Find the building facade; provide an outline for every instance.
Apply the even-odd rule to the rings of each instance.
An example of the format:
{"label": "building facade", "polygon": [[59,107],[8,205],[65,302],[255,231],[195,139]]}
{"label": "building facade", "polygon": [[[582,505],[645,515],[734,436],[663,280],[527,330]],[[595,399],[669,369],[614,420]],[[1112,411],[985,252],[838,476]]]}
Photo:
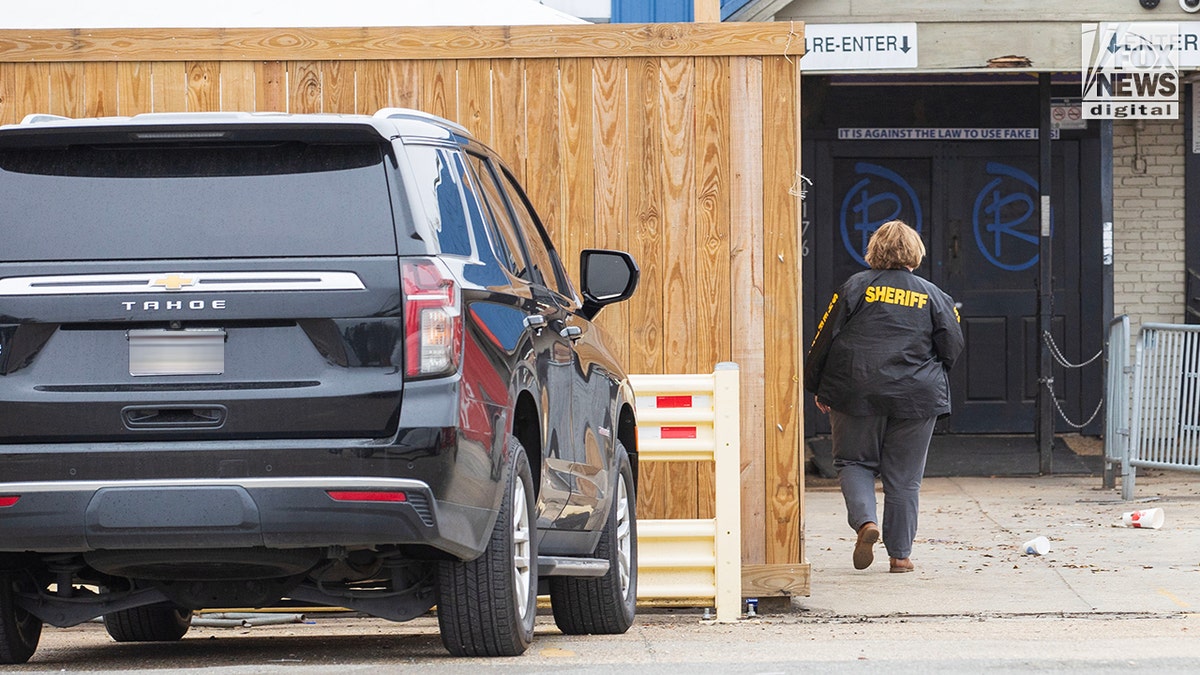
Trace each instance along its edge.
{"label": "building facade", "polygon": [[[921,227],[930,255],[920,271],[960,300],[968,347],[965,363],[952,374],[955,411],[940,431],[958,433],[1029,433],[1038,421],[1037,394],[1046,383],[1038,362],[1045,338],[1039,319],[1039,278],[1045,263],[1049,265],[1051,344],[1071,364],[1081,364],[1103,349],[1109,319],[1128,314],[1135,330],[1145,322],[1185,323],[1200,320],[1200,279],[1187,271],[1200,269],[1196,200],[1199,196],[1198,147],[1193,145],[1191,69],[1200,41],[1200,3],[1195,0],[1095,0],[1049,5],[1029,0],[725,0],[724,20],[803,22],[807,44],[803,61],[802,130],[806,179],[804,295],[806,335],[811,333],[814,315],[844,277],[864,267],[860,249],[872,228],[888,217],[902,217]],[[1084,26],[1101,22],[1171,22],[1180,25],[1178,103],[1176,115],[1155,119],[1083,120]],[[1103,366],[1100,359],[1080,369],[1053,365],[1055,431],[1100,434],[1103,414],[1092,416],[1103,396]],[[1041,187],[1038,130],[1045,107],[1053,114],[1049,190]],[[1040,195],[1050,194],[1049,256],[1040,255]],[[823,433],[823,417],[808,411],[806,433]]]}

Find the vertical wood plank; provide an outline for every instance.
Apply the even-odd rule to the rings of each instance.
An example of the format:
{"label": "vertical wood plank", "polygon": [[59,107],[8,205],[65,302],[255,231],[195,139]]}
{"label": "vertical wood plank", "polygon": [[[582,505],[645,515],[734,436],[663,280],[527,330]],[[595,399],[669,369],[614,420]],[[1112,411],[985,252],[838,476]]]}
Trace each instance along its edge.
{"label": "vertical wood plank", "polygon": [[400,62],[391,64],[392,76],[389,80],[391,87],[381,107],[391,107],[418,108],[423,85],[420,64],[413,62]]}
{"label": "vertical wood plank", "polygon": [[767,507],[768,538],[767,543],[767,563],[796,562],[800,533],[799,510],[800,496],[798,451],[799,431],[799,353],[800,319],[797,290],[799,283],[798,234],[798,200],[792,193],[798,179],[796,121],[795,63],[783,57],[765,57],[763,63],[763,105],[772,114],[764,115],[763,146],[765,243],[766,333],[771,339],[771,367],[767,372],[765,395],[768,435],[765,464],[768,500]]}
{"label": "vertical wood plank", "polygon": [[113,116],[118,114],[119,104],[117,63],[112,62],[88,62],[83,64],[84,115],[90,117]]}
{"label": "vertical wood plank", "polygon": [[693,19],[696,22],[721,22],[721,13],[720,0],[694,0]]}
{"label": "vertical wood plank", "polygon": [[[661,108],[660,129],[662,147],[659,165],[661,188],[663,192],[662,231],[664,248],[668,255],[664,258],[663,325],[696,326],[696,265],[696,206],[694,150],[695,138],[694,58],[670,57],[659,60],[661,89],[658,104]],[[702,365],[697,362],[695,330],[673,330],[665,332],[663,337],[666,373],[708,372],[713,364]]]}
{"label": "vertical wood plank", "polygon": [[323,112],[322,107],[323,103],[321,73],[318,63],[311,61],[293,61],[288,64],[288,108],[290,112],[298,114]]}
{"label": "vertical wood plank", "polygon": [[727,300],[730,286],[728,262],[730,218],[729,191],[730,137],[730,86],[729,59],[725,57],[696,58],[696,144],[695,148],[697,204],[696,263],[698,298],[696,309],[698,326],[710,326],[710,330],[697,331],[695,348],[697,372],[708,372],[716,363],[730,358],[730,305]]}
{"label": "vertical wood plank", "polygon": [[492,85],[492,147],[505,161],[516,177],[524,183],[526,176],[526,159],[527,145],[525,67],[528,61],[513,59],[496,59],[491,61]]}
{"label": "vertical wood plank", "polygon": [[19,106],[18,115],[18,120],[31,113],[43,113],[51,111],[51,95],[50,68],[49,64],[41,63],[39,64],[21,64],[18,68],[15,78],[17,89],[15,100]]}
{"label": "vertical wood plank", "polygon": [[[696,296],[695,168],[694,157],[695,137],[694,58],[668,57],[659,60],[660,90],[658,104],[661,109],[659,133],[662,139],[662,152],[659,168],[663,193],[662,229],[664,285],[662,289],[662,326],[696,327],[696,304],[702,300]],[[668,518],[697,518],[698,514],[697,476],[699,465],[694,462],[673,462],[668,464],[669,478],[668,488],[673,497],[669,504]],[[665,373],[686,373],[711,371],[711,364],[702,368],[696,361],[696,329],[663,331]]]}
{"label": "vertical wood plank", "polygon": [[152,100],[153,112],[182,112],[187,110],[188,84],[188,72],[185,62],[154,62],[152,66]]}
{"label": "vertical wood plank", "polygon": [[256,63],[244,61],[223,62],[220,71],[220,78],[221,106],[223,111],[255,111],[257,107],[256,99],[257,89],[257,82]]}
{"label": "vertical wood plank", "polygon": [[371,60],[372,61],[361,61],[356,64],[356,114],[372,114],[387,105],[391,87],[391,70],[388,62]]}
{"label": "vertical wood plank", "polygon": [[187,77],[186,110],[190,112],[220,111],[220,62],[202,61],[195,62],[185,62]]}
{"label": "vertical wood plank", "polygon": [[50,90],[49,81],[50,77],[48,64],[28,63],[0,63],[0,124],[18,124],[26,115],[36,112],[48,112],[50,108],[49,94]]}
{"label": "vertical wood plank", "polygon": [[556,242],[563,248],[562,257],[571,279],[579,279],[579,252],[594,245],[594,228],[589,225],[595,216],[594,155],[592,151],[593,115],[592,59],[561,59],[560,64],[560,91],[562,115],[561,126],[563,136],[562,197],[564,205],[562,229]]}
{"label": "vertical wood plank", "polygon": [[85,116],[83,63],[51,63],[49,67],[49,101],[50,105],[48,113],[70,117],[80,117]]}
{"label": "vertical wood plank", "polygon": [[321,72],[322,90],[322,110],[327,113],[350,114],[356,112],[356,61],[322,61],[319,66]]}
{"label": "vertical wood plank", "polygon": [[152,78],[152,65],[144,62],[118,62],[117,67],[117,94],[118,114],[130,116],[153,111],[151,82]]}
{"label": "vertical wood plank", "polygon": [[421,63],[422,82],[418,106],[426,112],[456,121],[458,113],[457,98],[457,62],[450,60],[429,60]]}
{"label": "vertical wood plank", "polygon": [[[626,61],[616,58],[602,58],[593,60],[593,130],[591,151],[594,157],[594,235],[597,247],[629,251],[631,241],[628,225],[628,185],[629,179],[627,129],[625,122],[629,105],[626,89]],[[607,332],[617,356],[623,364],[628,362],[629,348],[630,302],[625,302],[605,308],[598,316],[599,323]],[[647,291],[641,286],[638,295]]]}
{"label": "vertical wood plank", "polygon": [[[801,175],[803,163],[802,162],[802,75],[801,67],[797,66],[793,71],[793,83],[794,109],[793,130],[795,161],[795,176],[793,194],[796,198],[794,205],[795,211],[794,216],[797,269],[794,284],[797,329],[795,350],[798,373],[802,367],[807,345],[801,340],[804,301],[803,294],[803,277],[804,253],[803,228],[804,218]],[[799,493],[794,510],[799,541],[796,547],[786,553],[792,557],[787,561],[801,563],[807,560],[806,549],[806,516],[804,508],[805,500],[805,464],[802,453],[798,452],[794,469]],[[796,408],[796,433],[797,445],[803,441],[804,420],[803,389],[798,385]]]}
{"label": "vertical wood plank", "polygon": [[640,262],[642,291],[631,302],[630,360],[627,366],[631,373],[664,373],[662,337],[663,310],[661,306],[662,270],[662,244],[661,221],[663,208],[660,166],[662,152],[659,101],[660,81],[657,58],[636,58],[629,60],[629,112],[628,116],[629,162],[629,197],[632,239],[630,248]]}
{"label": "vertical wood plank", "polygon": [[356,111],[361,114],[373,114],[382,108],[393,107],[418,107],[419,95],[423,88],[421,64],[416,62],[372,61],[361,61],[356,64]]}
{"label": "vertical wood plank", "polygon": [[[660,164],[662,151],[659,65],[655,58],[635,58],[628,61],[629,102],[628,127],[630,251],[639,262],[641,273],[641,291],[630,301],[629,356],[626,366],[630,373],[663,373],[662,330],[664,315],[661,300],[663,252],[661,231],[662,195]],[[668,518],[672,497],[669,491],[667,467],[658,463],[648,463],[641,466],[638,499],[639,515],[648,518]]]}
{"label": "vertical wood plank", "polygon": [[52,101],[52,71],[50,65],[45,63],[4,63],[0,69],[0,88],[4,89],[0,103],[0,120],[4,123],[18,123],[27,115],[33,113],[50,113],[54,108]]}
{"label": "vertical wood plank", "polygon": [[731,63],[730,124],[730,209],[733,216],[730,226],[730,306],[737,308],[738,329],[731,332],[732,359],[739,364],[742,385],[740,400],[741,419],[742,553],[744,563],[766,564],[766,486],[765,469],[766,423],[762,384],[765,380],[765,308],[763,263],[763,156],[762,59],[754,57],[733,57]]}
{"label": "vertical wood plank", "polygon": [[254,63],[255,81],[255,110],[269,112],[287,112],[287,75],[286,64],[281,61],[260,61]]}
{"label": "vertical wood plank", "polygon": [[458,66],[458,92],[456,97],[457,107],[456,119],[478,139],[490,146],[492,141],[492,94],[490,61],[482,59],[471,59],[460,62]]}
{"label": "vertical wood plank", "polygon": [[563,176],[563,162],[560,145],[562,120],[559,96],[559,67],[556,59],[540,59],[526,63],[527,111],[527,139],[526,176],[523,184],[543,224],[554,242],[562,241],[563,215],[561,200]]}
{"label": "vertical wood plank", "polygon": [[[694,151],[696,166],[696,253],[695,266],[697,297],[695,305],[697,327],[706,327],[695,331],[696,372],[709,372],[718,362],[730,360],[731,314],[730,310],[729,239],[730,218],[728,177],[729,165],[729,122],[730,106],[729,59],[725,57],[696,58],[696,143]],[[702,463],[697,474],[699,502],[698,518],[711,518],[714,514],[715,484],[715,463]]]}
{"label": "vertical wood plank", "polygon": [[17,64],[0,64],[0,124],[17,124],[20,120],[20,107],[17,102]]}

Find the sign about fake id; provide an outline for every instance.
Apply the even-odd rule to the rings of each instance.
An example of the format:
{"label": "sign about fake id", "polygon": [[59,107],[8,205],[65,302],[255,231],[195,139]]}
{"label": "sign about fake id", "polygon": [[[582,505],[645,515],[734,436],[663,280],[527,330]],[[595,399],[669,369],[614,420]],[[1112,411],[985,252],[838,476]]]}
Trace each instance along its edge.
{"label": "sign about fake id", "polygon": [[1180,111],[1179,96],[1179,24],[1174,22],[1110,22],[1082,25],[1082,114],[1085,119],[1178,119]]}

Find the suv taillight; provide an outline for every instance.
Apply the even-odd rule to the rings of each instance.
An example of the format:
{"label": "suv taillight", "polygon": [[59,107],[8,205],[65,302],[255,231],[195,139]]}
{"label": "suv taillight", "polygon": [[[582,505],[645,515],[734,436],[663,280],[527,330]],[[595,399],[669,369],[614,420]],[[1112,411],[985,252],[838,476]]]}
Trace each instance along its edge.
{"label": "suv taillight", "polygon": [[462,344],[462,320],[458,296],[453,280],[433,261],[403,263],[402,278],[405,306],[405,342],[406,348],[405,373],[407,377],[423,377],[447,375],[457,370]]}

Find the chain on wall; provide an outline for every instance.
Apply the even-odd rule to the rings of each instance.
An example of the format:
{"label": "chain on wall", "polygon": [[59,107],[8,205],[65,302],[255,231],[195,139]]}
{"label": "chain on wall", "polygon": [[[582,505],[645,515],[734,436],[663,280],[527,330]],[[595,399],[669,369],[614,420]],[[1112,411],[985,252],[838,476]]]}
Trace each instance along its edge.
{"label": "chain on wall", "polygon": [[[1092,423],[1098,415],[1104,404],[1104,399],[1102,395],[1094,411],[1088,419],[1082,423],[1076,423],[1068,417],[1058,400],[1053,389],[1054,377],[1044,379],[1044,383],[1055,406],[1060,416],[1072,428],[1081,429]],[[1082,368],[1096,361],[1103,355],[1103,348],[1089,359],[1079,364],[1074,364],[1067,360],[1056,344],[1050,332],[1046,331],[1043,336],[1046,341],[1052,356],[1057,363],[1064,368],[1075,369]]]}

